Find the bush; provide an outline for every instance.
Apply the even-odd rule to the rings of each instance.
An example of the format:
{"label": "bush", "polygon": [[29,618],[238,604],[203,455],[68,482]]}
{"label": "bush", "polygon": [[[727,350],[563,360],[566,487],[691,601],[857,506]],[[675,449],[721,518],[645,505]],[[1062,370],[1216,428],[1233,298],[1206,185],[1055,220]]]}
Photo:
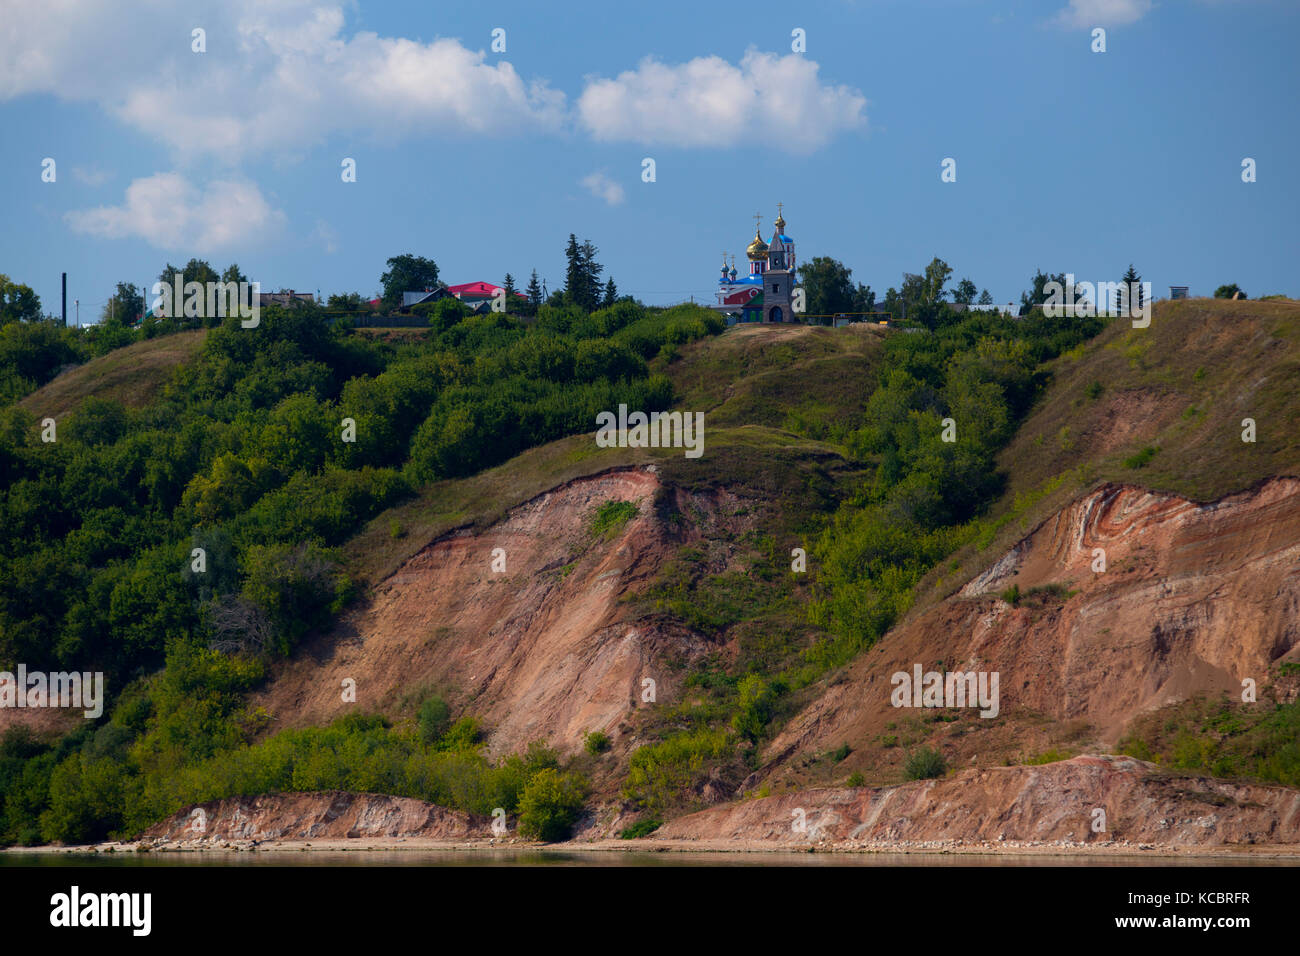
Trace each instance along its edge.
{"label": "bush", "polygon": [[656,830],[662,825],[662,821],[651,818],[643,820],[624,829],[620,833],[620,838],[625,840],[643,838]]}
{"label": "bush", "polygon": [[854,788],[863,786],[865,782],[865,779],[862,773],[858,771],[854,771],[847,779],[846,784],[849,787]]}
{"label": "bush", "polygon": [[1018,606],[1022,596],[1017,582],[1003,591],[1000,596],[1002,600],[1014,606]]}
{"label": "bush", "polygon": [[571,773],[561,774],[552,767],[537,772],[525,786],[519,801],[519,829],[521,834],[547,842],[554,842],[565,839],[571,831],[584,804],[587,789],[585,780],[579,775]]}
{"label": "bush", "polygon": [[916,780],[942,777],[947,771],[947,762],[940,751],[926,746],[909,753],[904,767],[906,780]]}
{"label": "bush", "polygon": [[609,736],[601,731],[594,731],[585,735],[584,740],[584,747],[587,753],[594,755],[602,753],[608,750],[611,744]]}
{"label": "bush", "polygon": [[679,733],[661,742],[640,747],[631,755],[624,796],[652,809],[663,810],[686,799],[690,786],[708,771],[708,764],[725,756],[728,750],[728,736],[720,730],[701,729],[691,732]]}
{"label": "bush", "polygon": [[1156,447],[1148,446],[1137,453],[1127,458],[1123,461],[1123,465],[1127,468],[1132,469],[1139,469],[1146,466],[1158,451]]}
{"label": "bush", "polygon": [[829,754],[832,763],[838,763],[843,761],[852,751],[851,747],[846,743],[844,743]]}
{"label": "bush", "polygon": [[427,746],[431,745],[442,738],[450,726],[450,711],[448,706],[442,698],[435,695],[427,700],[421,705],[417,717],[417,727],[420,740]]}
{"label": "bush", "polygon": [[1104,388],[1100,381],[1095,380],[1086,387],[1085,391],[1088,397],[1094,400],[1100,397]]}
{"label": "bush", "polygon": [[637,506],[631,502],[610,500],[602,504],[589,523],[589,532],[596,537],[606,536],[610,537],[625,524],[639,513]]}

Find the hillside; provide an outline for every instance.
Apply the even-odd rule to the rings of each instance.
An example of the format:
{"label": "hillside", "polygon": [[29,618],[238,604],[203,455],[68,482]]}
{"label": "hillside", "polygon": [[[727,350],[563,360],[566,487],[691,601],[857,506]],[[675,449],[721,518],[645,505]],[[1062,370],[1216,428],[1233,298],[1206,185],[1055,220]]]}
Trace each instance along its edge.
{"label": "hillside", "polygon": [[[871,782],[897,780],[908,752],[923,745],[939,749],[951,765],[1015,763],[1120,746],[1137,718],[1199,697],[1240,696],[1243,678],[1261,687],[1260,703],[1235,710],[1172,716],[1183,748],[1195,745],[1202,757],[1177,759],[1246,769],[1272,749],[1266,737],[1242,742],[1246,752],[1223,755],[1235,744],[1223,721],[1263,734],[1275,703],[1296,700],[1295,669],[1300,661],[1300,442],[1296,433],[1300,303],[1194,300],[1157,305],[1150,330],[1119,324],[1053,363],[1053,384],[997,460],[1008,477],[1007,490],[976,528],[975,541],[957,551],[923,581],[917,606],[877,647],[823,684],[814,701],[785,727],[766,750],[763,777],[787,786],[842,779],[855,770]],[[920,663],[929,668],[1001,672],[1003,707],[996,720],[961,712],[953,722],[890,707],[890,676]],[[844,743],[854,752],[840,763],[817,757]],[[1242,442],[1242,418],[1257,421],[1257,442]],[[1096,571],[1096,548],[1104,549],[1105,572]],[[1133,456],[1147,447],[1157,449],[1145,462]]]}
{"label": "hillside", "polygon": [[59,421],[88,396],[117,401],[130,409],[148,405],[171,377],[177,367],[193,359],[203,344],[207,330],[196,330],[170,334],[132,344],[68,370],[21,400],[20,405],[39,417],[52,417]]}
{"label": "hillside", "polygon": [[[997,458],[998,469],[1008,477],[1005,493],[988,510],[986,532],[976,545],[957,550],[951,561],[967,570],[932,575],[923,588],[922,604],[951,593],[977,570],[973,565],[991,560],[1034,526],[1089,489],[1104,483],[1131,483],[1205,502],[1249,488],[1271,476],[1300,475],[1300,432],[1293,426],[1300,414],[1295,388],[1300,379],[1300,303],[1292,300],[1266,302],[1194,299],[1155,304],[1150,329],[1133,329],[1128,322],[1111,323],[1100,335],[1049,364],[1052,384],[1042,400]],[[1256,441],[1248,444],[1241,441],[1244,417],[1256,421]],[[1155,450],[1147,460],[1125,463],[1148,447]]]}
{"label": "hillside", "polygon": [[[541,738],[568,756],[578,752],[587,731],[606,731],[623,759],[635,738],[626,719],[639,706],[642,678],[656,680],[659,702],[680,699],[686,667],[725,647],[636,602],[680,552],[707,551],[709,571],[722,575],[740,572],[754,560],[752,538],[775,533],[791,539],[845,490],[855,471],[835,447],[779,428],[792,401],[807,411],[859,406],[868,392],[879,332],[766,327],[735,330],[684,348],[668,368],[681,396],[678,407],[707,413],[706,456],[692,461],[676,449],[599,449],[588,434],[550,443],[473,477],[435,483],[414,499],[381,514],[344,548],[349,571],[372,586],[366,600],[332,629],[313,638],[254,701],[275,716],[277,728],[328,722],[351,709],[335,690],[345,676],[356,679],[370,707],[395,716],[407,715],[432,689],[484,722],[491,752],[502,755]],[[593,535],[588,527],[602,504],[621,501],[636,505],[637,515],[612,535]],[[766,421],[749,424],[736,406],[750,407],[765,394]],[[507,555],[504,574],[490,569],[496,547]]]}
{"label": "hillside", "polygon": [[[1239,451],[1241,417],[1281,423],[1290,415],[1300,308],[1291,303],[1162,302],[1148,331],[1117,324],[1049,365],[1051,384],[997,460],[1007,475],[1006,490],[976,527],[978,538],[924,580],[916,608],[871,652],[792,699],[809,701],[764,748],[761,770],[745,779],[714,776],[713,801],[760,785],[795,787],[842,780],[854,771],[876,785],[898,781],[906,754],[923,742],[943,751],[951,765],[992,766],[1115,746],[1137,715],[1177,700],[1239,688],[1242,674],[1272,685],[1278,663],[1295,657],[1300,543],[1300,481],[1261,482],[1269,475],[1300,474],[1300,442],[1276,427]],[[381,709],[401,714],[404,685],[455,687],[454,697],[491,726],[490,746],[501,753],[538,736],[576,756],[586,730],[610,732],[615,763],[655,737],[656,719],[636,700],[634,675],[707,668],[744,656],[745,626],[706,637],[647,612],[642,593],[674,575],[673,548],[710,546],[715,572],[745,567],[736,538],[773,531],[772,518],[750,514],[760,447],[796,462],[833,462],[834,487],[850,488],[855,470],[837,445],[819,445],[791,429],[843,437],[871,395],[882,329],[739,328],[687,347],[668,368],[683,408],[709,412],[708,468],[660,450],[597,450],[580,437],[546,446],[474,479],[447,484],[380,517],[348,547],[352,560],[378,582],[374,602],[347,623],[348,642],[322,679],[320,664],[298,660],[265,703],[289,722],[322,720],[342,711],[331,689],[345,671],[385,675],[377,688]],[[900,714],[888,705],[890,673],[932,661],[1001,671],[1005,708],[997,720],[960,716],[951,724]],[[613,541],[583,547],[582,523],[605,495],[638,502],[639,516]],[[524,551],[527,573],[500,604],[485,557],[495,546]],[[667,496],[689,521],[670,530],[646,503]],[[781,529],[788,535],[831,507],[796,508],[797,494],[782,501],[801,516]],[[1095,546],[1107,548],[1109,578],[1088,571]],[[666,702],[690,692],[679,677],[663,682]],[[1149,444],[1160,448],[1140,469],[1123,463]],[[998,596],[1014,583],[1027,598],[1015,607]],[[605,485],[637,473],[635,493]],[[773,627],[800,627],[788,606]],[[621,775],[603,768],[607,800]],[[1209,509],[1184,496],[1193,492],[1218,500]],[[845,761],[825,758],[842,743],[852,751]],[[396,541],[381,530],[396,521],[405,533]],[[543,651],[536,642],[563,632],[561,642]],[[611,654],[627,662],[610,678]],[[797,587],[794,610],[810,595]]]}
{"label": "hillside", "polygon": [[[1190,791],[1211,793],[1215,777],[1300,786],[1295,702],[1300,689],[1300,442],[1294,432],[1300,303],[1193,301],[1157,304],[1151,326],[970,316],[916,335],[875,327],[719,326],[692,309],[649,315],[628,305],[587,316],[557,313],[528,328],[489,315],[402,338],[323,333],[301,314],[270,317],[282,362],[235,330],[220,330],[181,367],[188,386],[158,395],[210,449],[181,448],[192,474],[178,483],[163,464],[130,465],[179,504],[167,532],[186,536],[150,554],[151,569],[175,567],[199,540],[239,573],[207,598],[152,572],[82,589],[129,627],[151,580],[177,591],[172,613],[193,630],[193,648],[169,647],[163,672],[137,665],[123,704],[81,757],[71,735],[41,759],[95,767],[126,794],[119,817],[139,831],[195,803],[243,812],[223,799],[278,790],[302,793],[258,810],[268,832],[296,833],[345,790],[428,802],[479,821],[499,805],[514,815],[528,782],[553,774],[583,800],[583,840],[668,820],[712,820],[664,830],[682,839],[723,839],[752,806],[818,790],[817,802],[891,807],[931,792],[995,821],[1014,811],[1017,788],[1043,779],[1125,793],[1159,813],[1192,812],[1160,788],[1166,768],[1184,771]],[[687,458],[682,448],[598,447],[590,429],[601,408],[653,408],[671,396],[673,410],[705,414],[704,455]],[[915,668],[998,672],[1002,698],[995,718],[960,709],[900,710],[891,704],[891,677]],[[95,380],[149,400],[168,363],[160,352],[135,380],[89,362],[28,400],[72,406]],[[1241,817],[1208,843],[1285,838],[1286,826]],[[76,444],[133,425],[108,418],[75,428],[72,454],[117,454],[111,442]],[[68,812],[41,818],[42,833],[105,834],[114,826]],[[923,820],[872,832],[870,839],[948,839],[954,834]],[[907,783],[916,756],[931,753],[941,785]],[[355,416],[360,440],[353,447],[333,439],[341,416]],[[230,638],[218,654],[206,645],[214,608]],[[130,645],[147,664],[152,628],[142,621]],[[1126,819],[1126,832],[1156,840],[1153,819]],[[1246,677],[1258,684],[1258,703],[1231,704]],[[418,820],[423,804],[362,812]],[[1093,765],[1080,755],[1122,752],[1141,759]],[[1266,801],[1281,814],[1295,791],[1275,787]],[[1155,842],[1206,844],[1176,828]],[[1256,420],[1256,442],[1241,442],[1242,418]],[[141,767],[135,791],[118,766]]]}

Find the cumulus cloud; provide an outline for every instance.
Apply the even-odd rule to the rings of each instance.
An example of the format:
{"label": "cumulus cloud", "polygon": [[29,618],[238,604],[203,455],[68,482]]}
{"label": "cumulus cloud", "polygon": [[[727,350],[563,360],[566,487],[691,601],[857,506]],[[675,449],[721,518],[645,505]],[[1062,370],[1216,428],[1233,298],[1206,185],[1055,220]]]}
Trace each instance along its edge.
{"label": "cumulus cloud", "polygon": [[625,192],[623,186],[613,180],[603,172],[593,172],[582,179],[580,183],[595,197],[604,200],[609,206],[618,205],[625,201]]}
{"label": "cumulus cloud", "polygon": [[853,88],[823,84],[818,78],[819,64],[799,54],[779,56],[749,50],[737,66],[717,56],[697,58],[683,64],[669,65],[647,57],[635,70],[622,73],[613,79],[591,79],[577,102],[578,122],[598,141],[632,141],[646,145],[701,147],[732,147],[743,140],[762,141],[795,152],[809,152],[825,144],[840,131],[864,127],[866,99]]}
{"label": "cumulus cloud", "polygon": [[1056,21],[1063,25],[1073,28],[1103,27],[1129,24],[1137,21],[1152,9],[1152,0],[1069,0],[1068,6],[1057,13]]}
{"label": "cumulus cloud", "polygon": [[284,213],[272,208],[255,185],[240,180],[220,180],[198,187],[178,173],[168,172],[134,180],[127,188],[122,205],[98,207],[66,213],[65,219],[75,232],[109,239],[142,238],[157,247],[170,250],[194,250],[204,253],[274,236],[284,224]]}
{"label": "cumulus cloud", "polygon": [[[349,144],[361,138],[389,143],[429,136],[484,136],[558,132],[574,123],[598,141],[726,148],[758,138],[794,152],[811,152],[844,131],[866,127],[865,98],[855,89],[821,82],[818,64],[804,56],[747,52],[738,65],[713,55],[671,65],[650,58],[613,78],[588,78],[573,110],[563,93],[541,79],[522,77],[510,63],[470,41],[441,37],[426,42],[347,29],[346,0],[232,0],[204,6],[202,14],[159,0],[43,0],[39,3],[9,4],[0,27],[0,100],[34,94],[92,103],[139,132],[171,147],[182,167],[209,159],[234,166],[252,154],[294,158],[331,139]],[[199,25],[205,30],[206,53],[193,52],[190,32]],[[119,50],[129,50],[132,65],[124,69]],[[1072,0],[1076,4],[1121,3],[1117,0]]]}
{"label": "cumulus cloud", "polygon": [[[560,125],[564,118],[564,95],[540,82],[526,82],[509,63],[445,37],[426,43],[362,32],[345,37],[343,8],[339,3],[307,3],[300,0],[237,0],[205,10],[206,53],[191,50],[192,13],[145,1],[110,6],[88,0],[51,0],[6,12],[6,28],[0,31],[0,99],[40,92],[74,100],[91,100],[132,126],[163,141],[183,155],[210,154],[233,161],[247,152],[295,152],[338,132],[368,133],[391,140],[432,133],[493,134]],[[121,60],[104,54],[114,49],[129,49],[141,68],[123,70]]]}

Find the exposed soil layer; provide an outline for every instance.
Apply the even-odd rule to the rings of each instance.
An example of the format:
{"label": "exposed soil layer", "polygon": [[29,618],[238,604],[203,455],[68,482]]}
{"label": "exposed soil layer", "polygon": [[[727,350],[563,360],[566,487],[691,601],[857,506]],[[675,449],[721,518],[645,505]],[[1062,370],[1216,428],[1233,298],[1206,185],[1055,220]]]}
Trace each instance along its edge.
{"label": "exposed soil layer", "polygon": [[[870,782],[896,781],[905,750],[923,739],[945,752],[950,764],[1024,762],[1034,750],[1065,741],[1068,749],[1112,749],[1133,717],[1198,693],[1240,695],[1246,677],[1264,687],[1276,662],[1300,658],[1300,479],[1278,478],[1212,503],[1199,503],[1130,486],[1107,484],[1083,496],[1039,526],[953,596],[913,616],[837,675],[782,731],[764,753],[768,774],[797,773],[796,758],[849,743],[857,752],[836,769],[862,771]],[[893,674],[912,673],[918,663],[925,669],[998,672],[1000,709],[996,719],[982,719],[971,707],[928,710],[892,706]]]}
{"label": "exposed soil layer", "polygon": [[277,794],[223,799],[191,807],[144,831],[143,838],[177,841],[212,840],[292,840],[378,838],[403,836],[454,840],[490,833],[490,821],[473,821],[469,815],[410,798],[332,791]]}
{"label": "exposed soil layer", "polygon": [[[411,713],[425,693],[440,692],[454,707],[476,715],[488,730],[489,752],[496,757],[542,739],[566,754],[580,749],[584,734],[600,729],[618,743],[623,719],[642,702],[646,680],[654,681],[655,700],[672,699],[684,671],[678,666],[709,650],[709,643],[697,635],[640,619],[623,599],[645,587],[667,554],[698,535],[698,516],[717,512],[726,492],[669,496],[665,509],[679,518],[667,522],[655,502],[662,487],[653,466],[609,472],[569,482],[525,503],[480,535],[464,529],[432,542],[376,587],[367,605],[346,615],[337,627],[307,643],[254,701],[273,714],[275,728],[322,724],[354,710]],[[591,518],[610,500],[635,503],[638,514],[608,537],[591,534]],[[344,700],[344,681],[356,681],[356,703]]]}
{"label": "exposed soil layer", "polygon": [[1203,846],[1300,843],[1300,791],[1279,787],[1239,784],[1200,777],[1162,773],[1154,765],[1126,757],[1082,756],[1048,765],[963,770],[943,779],[919,781],[892,787],[809,790],[715,807],[673,820],[654,833],[653,839],[758,842],[781,845],[902,843],[955,841],[1100,843],[1122,841],[1160,845]]}

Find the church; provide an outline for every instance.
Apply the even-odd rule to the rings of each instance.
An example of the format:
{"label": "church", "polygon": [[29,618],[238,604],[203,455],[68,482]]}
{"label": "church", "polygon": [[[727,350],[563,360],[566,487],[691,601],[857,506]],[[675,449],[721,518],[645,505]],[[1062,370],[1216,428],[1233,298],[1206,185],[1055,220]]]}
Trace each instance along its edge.
{"label": "church", "polygon": [[740,322],[797,322],[792,306],[796,276],[796,260],[793,240],[785,233],[786,223],[782,214],[782,204],[778,202],[778,216],[774,223],[774,232],[770,243],[764,241],[760,230],[761,214],[755,215],[756,225],[755,236],[746,249],[750,273],[742,277],[738,275],[733,256],[730,270],[724,253],[721,277],[718,282],[716,310],[726,314],[728,325]]}

